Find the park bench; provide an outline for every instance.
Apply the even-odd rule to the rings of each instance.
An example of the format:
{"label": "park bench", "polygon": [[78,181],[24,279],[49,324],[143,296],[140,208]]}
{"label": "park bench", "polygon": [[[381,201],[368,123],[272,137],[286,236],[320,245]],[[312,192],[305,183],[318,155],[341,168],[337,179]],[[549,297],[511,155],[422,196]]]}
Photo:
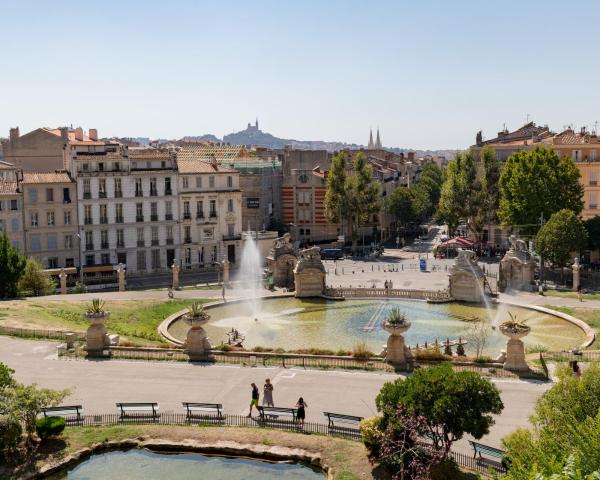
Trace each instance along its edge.
{"label": "park bench", "polygon": [[115,403],[119,411],[119,420],[121,421],[129,419],[134,420],[150,419],[155,422],[158,421],[159,415],[158,411],[159,409],[158,403],[152,402],[147,402],[143,403]]}
{"label": "park bench", "polygon": [[266,420],[268,416],[270,419],[279,420],[279,417],[291,417],[292,421],[296,421],[297,415],[297,409],[293,408],[276,407],[258,406],[257,408],[259,412],[260,418],[262,420]]}
{"label": "park bench", "polygon": [[182,405],[186,408],[186,418],[188,422],[194,419],[209,418],[216,418],[220,420],[224,418],[223,412],[223,408],[222,404],[205,403],[183,402],[182,401]]}
{"label": "park bench", "polygon": [[480,459],[482,459],[482,453],[492,457],[494,457],[502,460],[506,452],[500,449],[469,440],[469,444],[470,443],[474,450],[474,458],[476,458],[478,454]]}
{"label": "park bench", "polygon": [[354,430],[358,430],[359,423],[364,417],[343,414],[339,414],[330,412],[323,412],[324,416],[328,417],[328,425],[329,429],[340,428],[335,424],[345,424],[342,428],[347,430],[351,429]]}
{"label": "park bench", "polygon": [[82,405],[74,405],[72,406],[67,406],[45,407],[42,410],[43,417],[56,416],[64,417],[67,424],[74,423],[78,424],[82,422]]}

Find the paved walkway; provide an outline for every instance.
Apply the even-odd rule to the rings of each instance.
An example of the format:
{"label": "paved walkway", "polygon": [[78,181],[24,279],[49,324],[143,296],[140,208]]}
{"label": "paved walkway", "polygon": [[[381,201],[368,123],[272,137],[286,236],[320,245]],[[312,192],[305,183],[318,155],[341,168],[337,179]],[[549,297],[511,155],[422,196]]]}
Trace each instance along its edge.
{"label": "paved walkway", "polygon": [[518,293],[504,294],[506,293],[500,294],[499,300],[502,302],[518,303],[524,305],[535,305],[542,306],[546,305],[555,306],[561,306],[575,308],[581,308],[600,309],[600,300],[585,300],[581,302],[576,298],[569,298],[559,297],[523,292],[516,292]]}
{"label": "paved walkway", "polygon": [[[193,401],[223,403],[225,411],[234,414],[247,414],[250,395],[250,383],[255,382],[261,387],[265,378],[271,378],[275,386],[274,398],[277,405],[293,406],[300,395],[308,402],[307,421],[324,422],[323,410],[369,417],[375,413],[375,398],[384,382],[398,378],[394,374],[363,372],[328,371],[258,367],[254,368],[222,365],[206,366],[177,363],[115,360],[59,360],[55,353],[55,343],[44,341],[32,341],[0,336],[0,361],[15,369],[18,381],[54,388],[72,388],[73,393],[66,402],[83,405],[86,414],[115,412],[115,402],[158,401],[163,412],[182,412],[181,401]],[[536,400],[550,385],[533,382],[494,380],[502,392],[505,409],[490,434],[481,441],[499,447],[501,438],[517,428],[526,426]],[[470,454],[467,441],[463,439],[456,448]]]}

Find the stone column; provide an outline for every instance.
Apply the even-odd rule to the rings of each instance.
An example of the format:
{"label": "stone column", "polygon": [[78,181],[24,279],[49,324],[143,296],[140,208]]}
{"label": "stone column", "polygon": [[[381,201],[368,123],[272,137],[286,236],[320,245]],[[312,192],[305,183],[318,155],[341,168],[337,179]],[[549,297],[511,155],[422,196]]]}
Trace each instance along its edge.
{"label": "stone column", "polygon": [[179,276],[180,268],[177,264],[175,260],[171,268],[172,270],[172,286],[173,290],[175,290],[179,288]]}
{"label": "stone column", "polygon": [[229,284],[229,267],[230,265],[228,260],[226,259],[224,259],[222,263],[223,275],[223,283],[225,284]]}
{"label": "stone column", "polygon": [[121,263],[120,263],[117,268],[119,287],[119,291],[125,291],[125,266]]}
{"label": "stone column", "polygon": [[572,265],[573,277],[573,290],[577,292],[580,284],[580,274],[581,266],[579,262],[579,257],[575,257],[573,267]]}
{"label": "stone column", "polygon": [[60,283],[60,294],[63,295],[67,294],[67,275],[64,269],[64,267],[61,271],[59,275]]}

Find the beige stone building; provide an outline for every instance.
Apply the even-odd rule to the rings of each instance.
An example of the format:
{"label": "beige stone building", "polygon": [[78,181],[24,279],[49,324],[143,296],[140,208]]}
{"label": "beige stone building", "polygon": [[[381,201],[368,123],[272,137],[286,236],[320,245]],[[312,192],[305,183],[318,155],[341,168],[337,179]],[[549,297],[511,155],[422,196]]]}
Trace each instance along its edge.
{"label": "beige stone building", "polygon": [[19,249],[25,255],[25,249],[23,233],[23,203],[22,192],[17,180],[17,172],[6,165],[0,165],[0,231],[6,232],[12,246]]}
{"label": "beige stone building", "polygon": [[24,172],[22,181],[24,236],[25,251],[27,255],[38,259],[45,268],[52,269],[67,267],[75,267],[79,265],[79,248],[76,185],[67,172],[63,171],[57,171],[53,173],[38,173]]}

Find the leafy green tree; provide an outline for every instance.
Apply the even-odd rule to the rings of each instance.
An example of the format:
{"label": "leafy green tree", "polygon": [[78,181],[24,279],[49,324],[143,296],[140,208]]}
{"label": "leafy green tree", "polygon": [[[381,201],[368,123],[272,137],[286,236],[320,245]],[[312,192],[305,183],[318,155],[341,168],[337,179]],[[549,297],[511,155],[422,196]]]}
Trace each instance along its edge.
{"label": "leafy green tree", "polygon": [[23,274],[19,282],[19,287],[22,292],[30,292],[35,296],[45,295],[53,293],[55,290],[55,284],[48,273],[45,272],[40,262],[30,256],[27,260]]}
{"label": "leafy green tree", "polygon": [[417,219],[417,213],[414,199],[414,195],[411,189],[403,187],[398,187],[386,198],[386,209],[394,218],[399,227],[403,227]]}
{"label": "leafy green tree", "polygon": [[38,388],[35,384],[27,385],[16,384],[5,389],[0,397],[0,411],[8,412],[9,416],[18,420],[23,424],[27,438],[28,445],[32,444],[34,435],[36,431],[36,419],[45,407],[54,406],[58,405],[70,392],[69,390],[57,390],[42,388]]}
{"label": "leafy green tree", "polygon": [[422,419],[427,436],[432,440],[435,450],[442,453],[442,458],[446,458],[453,443],[467,433],[478,439],[489,432],[489,428],[494,422],[492,415],[501,413],[503,406],[498,389],[490,382],[474,372],[455,371],[450,364],[445,363],[434,367],[419,369],[409,377],[384,384],[376,399],[376,404],[379,411],[383,412],[383,425],[393,419],[395,409],[398,405],[402,405],[415,415]]}
{"label": "leafy green tree", "polygon": [[19,279],[23,273],[25,268],[25,259],[16,248],[12,247],[5,231],[0,234],[0,298],[16,297],[17,293],[17,288]]}
{"label": "leafy green tree", "polygon": [[14,370],[10,368],[6,365],[0,362],[0,391],[7,387],[14,385],[14,380],[13,378]]}
{"label": "leafy green tree", "polygon": [[536,233],[539,229],[540,221],[542,216],[546,220],[559,210],[568,209],[579,215],[583,207],[583,188],[579,181],[580,177],[579,170],[571,159],[567,157],[560,158],[553,149],[544,147],[537,147],[529,151],[520,151],[513,154],[508,158],[500,176],[500,201],[499,218],[506,225],[518,225],[521,232],[527,234]]}
{"label": "leafy green tree", "polygon": [[553,214],[548,221],[539,231],[535,240],[535,247],[537,252],[545,259],[551,261],[553,265],[560,267],[567,265],[571,259],[573,252],[578,252],[586,246],[588,238],[586,229],[581,221],[572,210],[564,209]]}
{"label": "leafy green tree", "polygon": [[537,401],[534,414],[530,420],[532,429],[519,429],[503,439],[503,443],[507,451],[507,459],[510,464],[507,480],[546,480],[595,479],[592,475],[600,470],[600,369],[598,365],[592,363],[583,372],[580,379],[573,377],[571,370],[564,367],[557,369],[559,381]]}
{"label": "leafy green tree", "polygon": [[600,249],[600,216],[596,216],[583,222],[584,226],[587,232],[588,244],[588,248],[591,250]]}
{"label": "leafy green tree", "polygon": [[418,191],[422,191],[427,201],[426,208],[424,212],[424,216],[431,216],[435,211],[439,202],[443,180],[443,175],[441,169],[433,162],[427,162],[423,167],[415,186]]}
{"label": "leafy green tree", "polygon": [[345,220],[347,230],[355,246],[358,237],[357,233],[362,225],[366,223],[370,216],[378,212],[380,207],[379,190],[379,184],[373,181],[371,167],[367,162],[367,157],[363,152],[359,152],[354,159],[352,170],[347,173],[346,168],[347,152],[341,152],[333,158],[327,181],[327,190],[325,200],[325,213],[328,220],[334,222]]}
{"label": "leafy green tree", "polygon": [[494,150],[489,146],[484,146],[480,153],[480,172],[479,170],[480,199],[478,203],[479,207],[477,214],[477,223],[483,226],[497,222],[497,215],[500,199],[499,181],[502,169],[501,163],[497,158]]}

